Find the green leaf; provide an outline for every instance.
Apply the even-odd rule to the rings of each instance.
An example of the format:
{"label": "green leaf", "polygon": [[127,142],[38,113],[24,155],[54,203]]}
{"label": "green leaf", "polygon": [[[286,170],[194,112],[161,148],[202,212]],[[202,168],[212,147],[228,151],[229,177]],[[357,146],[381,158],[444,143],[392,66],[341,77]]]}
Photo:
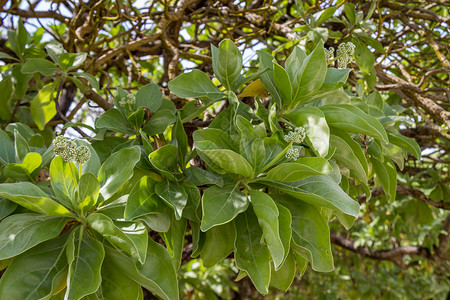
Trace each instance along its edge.
{"label": "green leaf", "polygon": [[285,261],[279,270],[275,270],[271,263],[272,269],[270,281],[270,285],[280,290],[287,291],[291,285],[294,279],[296,271],[295,262],[295,255],[290,251]]}
{"label": "green leaf", "polygon": [[274,199],[289,209],[292,215],[292,235],[294,243],[294,250],[301,249],[298,251],[306,252],[311,263],[313,270],[324,272],[331,272],[334,268],[333,263],[333,259],[331,251],[330,234],[327,222],[322,216],[316,207],[310,205],[288,196],[280,195],[273,195]]}
{"label": "green leaf", "polygon": [[219,129],[213,128],[207,128],[209,129],[198,130],[193,133],[194,145],[197,149],[201,150],[224,149],[232,150],[236,150],[235,142],[231,138],[227,133]]}
{"label": "green leaf", "polygon": [[270,196],[265,193],[255,190],[250,190],[249,193],[253,209],[257,217],[258,221],[263,233],[264,240],[271,254],[276,270],[278,270],[283,263],[285,256],[285,251],[289,251],[289,249],[285,249],[280,237],[280,231],[278,219],[279,213],[277,206]]}
{"label": "green leaf", "polygon": [[227,90],[232,91],[235,82],[239,79],[242,68],[242,55],[241,53],[234,43],[234,42],[228,39],[225,39],[220,42],[218,49],[213,45],[211,45],[212,59],[212,63],[214,72],[217,77]]}
{"label": "green leaf", "polygon": [[157,85],[152,83],[144,86],[139,89],[135,96],[136,98],[134,108],[141,107],[141,106],[145,107],[149,109],[153,112],[156,112],[160,106],[162,102],[162,95],[161,91]]}
{"label": "green leaf", "polygon": [[14,139],[15,157],[17,162],[22,162],[25,157],[30,151],[29,145],[28,144],[26,140],[21,134],[18,130],[14,129]]}
{"label": "green leaf", "polygon": [[241,175],[247,178],[253,178],[254,174],[252,166],[239,154],[231,150],[226,149],[212,150],[198,150],[198,155],[213,169],[220,174],[232,173]]}
{"label": "green leaf", "polygon": [[113,262],[119,271],[163,299],[169,300],[176,299],[179,297],[178,285],[175,268],[168,251],[161,245],[150,239],[148,241],[148,247],[147,258],[145,264],[137,264],[124,254],[112,248],[106,247],[106,256],[109,261]]}
{"label": "green leaf", "polygon": [[59,70],[57,66],[49,61],[43,58],[31,58],[24,63],[21,69],[21,72],[25,74],[32,74],[36,72],[38,72],[45,76],[51,76],[56,72]]}
{"label": "green leaf", "polygon": [[274,62],[273,65],[273,71],[274,81],[277,88],[281,96],[282,102],[282,107],[286,107],[290,105],[292,101],[292,88],[290,80],[288,74],[285,69],[284,69],[278,64]]}
{"label": "green leaf", "polygon": [[330,140],[330,130],[326,121],[325,116],[320,109],[313,107],[302,107],[292,111],[287,114],[286,118],[295,124],[295,126],[301,126],[305,128],[306,134],[313,147],[317,152],[320,156],[325,157],[328,153]]}
{"label": "green leaf", "polygon": [[82,228],[74,231],[69,239],[66,249],[66,253],[69,266],[69,269],[67,277],[67,289],[65,295],[65,299],[80,299],[85,296],[97,291],[101,283],[101,268],[105,254],[103,244],[84,233]]}
{"label": "green leaf", "polygon": [[184,217],[180,220],[176,220],[174,215],[172,214],[171,225],[168,231],[161,233],[162,238],[163,238],[167,248],[174,263],[175,267],[178,271],[181,265],[184,243],[185,241],[185,236],[187,224],[187,221]]}
{"label": "green leaf", "polygon": [[[12,111],[11,110],[11,97],[13,93],[13,84],[11,80],[11,76],[5,76],[1,82],[0,83],[0,89],[2,92],[0,95],[0,119],[6,120],[10,120]],[[0,51],[0,57],[2,53]]]}
{"label": "green leaf", "polygon": [[296,162],[289,163],[285,163],[277,166],[271,169],[267,174],[267,179],[277,181],[281,181],[288,182],[297,181],[308,177],[314,175],[327,175],[331,173],[332,169],[327,160],[323,158],[319,157],[306,157],[298,159]]}
{"label": "green leaf", "polygon": [[338,7],[329,7],[312,15],[311,20],[312,26],[317,27],[321,25],[325,22],[332,17],[335,12],[337,8]]}
{"label": "green leaf", "polygon": [[26,155],[21,164],[10,164],[5,167],[3,171],[4,176],[12,178],[16,180],[25,181],[34,181],[39,171],[42,164],[42,158],[40,154],[32,152]]}
{"label": "green leaf", "polygon": [[143,176],[140,180],[134,187],[130,193],[127,200],[126,205],[124,216],[125,220],[131,220],[136,218],[142,216],[149,214],[153,214],[164,213],[167,207],[164,203],[155,192],[155,187],[156,181],[147,176]]}
{"label": "green leaf", "polygon": [[183,182],[181,185],[185,190],[187,194],[187,201],[186,205],[183,210],[183,217],[193,221],[198,222],[200,221],[199,210],[199,206],[201,201],[201,197],[200,192],[196,185],[192,183],[188,182]]}
{"label": "green leaf", "polygon": [[303,62],[307,56],[305,52],[298,46],[295,46],[287,59],[285,63],[285,67],[290,79],[290,83],[294,83],[298,82],[297,77],[301,76],[302,66]]}
{"label": "green leaf", "polygon": [[69,208],[75,209],[75,193],[77,185],[78,177],[78,170],[75,165],[71,162],[64,162],[61,156],[56,156],[52,161],[50,167],[50,182],[56,197],[60,203]]}
{"label": "green leaf", "polygon": [[134,133],[134,129],[133,127],[118,109],[112,108],[103,114],[100,118],[96,120],[95,127],[98,129],[105,128],[109,130],[118,132],[123,133]]}
{"label": "green leaf", "polygon": [[326,76],[322,86],[319,91],[319,93],[336,90],[337,89],[342,87],[346,82],[349,74],[352,70],[353,69],[338,69],[330,67],[327,70]]}
{"label": "green leaf", "polygon": [[273,59],[272,55],[265,51],[261,50],[257,50],[259,58],[259,64],[260,62],[259,70],[267,69],[266,73],[261,74],[260,78],[264,86],[269,92],[272,98],[272,101],[277,104],[278,107],[282,107],[281,100],[281,96],[275,85],[274,79],[273,63]]}
{"label": "green leaf", "polygon": [[[139,260],[140,263],[144,263],[146,258],[147,239],[148,235],[147,231],[143,225],[140,226],[134,223],[130,223],[131,227],[127,228],[127,233],[132,233],[138,238],[136,243],[124,232],[120,228],[116,226],[110,218],[100,213],[93,213],[88,216],[87,221],[90,227],[105,237],[108,241],[124,250],[128,254]],[[131,228],[135,229],[134,234],[131,230]],[[142,248],[141,248],[143,244],[145,246]]]}
{"label": "green leaf", "polygon": [[167,109],[163,109],[156,112],[150,119],[146,124],[143,129],[143,131],[147,133],[150,136],[163,133],[168,127],[176,121],[176,118],[173,112]]}
{"label": "green leaf", "polygon": [[4,259],[16,256],[37,245],[45,241],[58,236],[66,224],[70,219],[66,217],[40,215],[40,214],[23,213],[8,217],[0,223],[0,259]]}
{"label": "green leaf", "polygon": [[141,286],[130,278],[121,272],[116,269],[114,263],[105,258],[101,271],[102,279],[101,287],[97,292],[101,295],[100,299],[117,300],[129,299],[130,300],[139,300],[143,299],[143,292]]}
{"label": "green leaf", "polygon": [[381,161],[375,158],[370,158],[370,161],[377,176],[377,180],[382,183],[381,184],[385,193],[386,197],[389,201],[394,201],[396,197],[397,179],[397,173],[396,168],[392,161],[386,156],[384,156],[384,161]]}
{"label": "green leaf", "polygon": [[386,131],[377,119],[365,113],[360,109],[349,104],[337,104],[335,105],[328,105],[319,108],[324,112],[327,123],[332,127],[347,130],[351,132],[365,134],[382,140],[387,144],[389,140]]}
{"label": "green leaf", "polygon": [[[260,181],[268,185],[276,188],[294,197],[312,205],[325,207],[339,211],[351,217],[351,221],[358,217],[359,209],[359,203],[349,197],[331,177],[327,175],[316,175],[296,182],[288,183],[269,181]],[[351,227],[352,223],[348,220],[342,224],[347,228]]]}
{"label": "green leaf", "polygon": [[159,232],[166,232],[170,229],[171,217],[173,213],[171,209],[166,206],[166,212],[164,213],[153,213],[149,214],[139,217],[139,220],[143,221],[151,230]]}
{"label": "green leaf", "polygon": [[240,191],[239,183],[228,183],[223,186],[223,188],[219,188],[215,186],[210,187],[204,191],[202,201],[203,218],[201,224],[201,230],[204,232],[215,226],[224,224],[232,220],[240,213],[246,210],[249,203],[247,195]]}
{"label": "green leaf", "polygon": [[416,157],[416,159],[420,160],[421,158],[421,149],[420,147],[415,140],[404,136],[400,134],[392,133],[388,132],[389,142],[406,150]]}
{"label": "green leaf", "polygon": [[106,201],[125,184],[132,176],[134,167],[140,158],[141,152],[138,146],[134,146],[134,147],[122,149],[114,153],[104,162],[99,171],[98,178],[101,188],[100,193]]}
{"label": "green leaf", "polygon": [[279,224],[280,236],[281,242],[282,240],[283,247],[285,250],[284,261],[285,261],[289,253],[288,249],[290,249],[292,234],[291,224],[292,222],[292,217],[290,211],[285,207],[278,203],[275,203],[277,206],[279,214],[278,220]]}
{"label": "green leaf", "polygon": [[55,63],[59,63],[59,57],[64,53],[66,53],[62,45],[55,41],[51,41],[53,42],[48,43],[45,47],[49,56]]}
{"label": "green leaf", "polygon": [[167,180],[166,181],[155,184],[155,191],[158,196],[165,201],[168,205],[174,209],[176,218],[178,220],[180,220],[182,216],[183,210],[187,203],[188,195],[185,190],[183,186],[175,182]]}
{"label": "green leaf", "polygon": [[246,212],[237,216],[235,222],[236,230],[237,234],[235,242],[235,255],[236,265],[239,269],[244,271],[248,274],[258,291],[263,294],[267,294],[270,280],[270,266],[271,256],[267,247],[261,244],[262,234],[261,228],[259,227],[257,217],[250,208]]}
{"label": "green leaf", "polygon": [[4,165],[5,165],[16,162],[15,155],[15,150],[10,138],[6,132],[0,129],[0,162]]}
{"label": "green leaf", "polygon": [[186,164],[186,156],[188,152],[188,138],[182,123],[181,119],[180,114],[177,114],[176,122],[173,128],[173,136],[176,140],[178,148],[178,159],[180,162],[180,164],[184,171]]}
{"label": "green leaf", "polygon": [[213,184],[217,185],[218,187],[222,187],[223,185],[223,178],[215,174],[199,168],[191,166],[185,170],[185,173],[187,180],[197,186]]}
{"label": "green leaf", "polygon": [[214,85],[206,74],[199,70],[194,69],[190,72],[181,74],[167,84],[170,90],[170,91],[179,97],[186,98],[195,98],[212,100],[217,101],[223,99],[225,95]]}
{"label": "green leaf", "polygon": [[0,220],[1,220],[12,213],[17,207],[17,204],[9,200],[2,197],[0,197]]}
{"label": "green leaf", "polygon": [[322,40],[317,45],[313,52],[304,59],[302,65],[301,70],[298,74],[298,76],[293,83],[293,104],[297,105],[310,97],[319,90],[325,80],[327,67],[323,44]]}
{"label": "green leaf", "polygon": [[333,130],[330,140],[332,144],[336,147],[336,151],[334,152],[333,156],[337,161],[342,163],[345,167],[349,169],[355,177],[363,183],[367,183],[368,177],[368,164],[364,153],[361,148],[345,131]]}
{"label": "green leaf", "polygon": [[50,298],[66,280],[67,268],[67,263],[64,251],[68,235],[64,235],[57,238],[44,242],[30,250],[15,258],[2,276],[0,283],[0,299],[43,299]]}
{"label": "green leaf", "polygon": [[200,256],[203,262],[203,265],[207,268],[211,267],[222,261],[225,258],[231,253],[233,252],[234,246],[234,242],[236,235],[235,227],[233,221],[208,229],[205,234],[205,238],[203,246],[200,252]]}
{"label": "green leaf", "polygon": [[84,173],[80,178],[77,188],[78,195],[77,200],[77,204],[80,209],[85,212],[93,208],[96,204],[99,196],[99,192],[100,186],[96,176],[91,173]]}
{"label": "green leaf", "polygon": [[50,215],[70,215],[70,212],[63,206],[48,197],[49,196],[45,193],[35,185],[31,183],[27,182],[19,182],[17,183],[6,183],[0,184],[0,196],[8,199],[30,210],[40,213]]}
{"label": "green leaf", "polygon": [[149,154],[149,160],[153,167],[160,171],[162,175],[166,178],[170,180],[176,181],[174,174],[179,173],[178,169],[177,160],[177,154],[178,150],[177,147],[171,144],[166,145],[161,147]]}
{"label": "green leaf", "polygon": [[53,118],[57,114],[56,105],[54,99],[55,93],[60,81],[59,77],[54,83],[44,86],[34,98],[31,102],[30,109],[32,117],[40,131],[44,130],[45,124]]}
{"label": "green leaf", "polygon": [[345,3],[344,7],[344,11],[347,18],[351,24],[351,25],[355,25],[356,23],[356,12],[354,4],[350,3]]}

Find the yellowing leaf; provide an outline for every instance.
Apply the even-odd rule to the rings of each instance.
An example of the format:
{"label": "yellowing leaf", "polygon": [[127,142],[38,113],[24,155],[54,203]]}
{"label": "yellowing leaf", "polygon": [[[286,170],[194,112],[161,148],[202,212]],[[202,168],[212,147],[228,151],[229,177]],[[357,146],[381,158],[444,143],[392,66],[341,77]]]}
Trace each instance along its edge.
{"label": "yellowing leaf", "polygon": [[256,97],[264,98],[269,96],[269,94],[267,90],[264,86],[260,79],[257,79],[259,80],[254,81],[247,86],[242,92],[239,96],[240,97]]}

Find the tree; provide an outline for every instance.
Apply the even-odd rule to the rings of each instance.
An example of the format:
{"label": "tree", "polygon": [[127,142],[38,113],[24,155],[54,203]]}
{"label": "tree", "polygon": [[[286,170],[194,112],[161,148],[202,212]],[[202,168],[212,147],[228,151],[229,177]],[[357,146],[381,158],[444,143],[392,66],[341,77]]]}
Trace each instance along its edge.
{"label": "tree", "polygon": [[[399,1],[264,1],[216,2],[198,0],[148,3],[46,1],[2,1],[4,30],[0,45],[2,65],[0,179],[0,265],[6,270],[0,280],[0,298],[141,299],[144,292],[164,299],[178,298],[177,272],[182,264],[192,268],[193,258],[200,257],[204,267],[213,272],[225,258],[230,257],[239,271],[241,298],[254,294],[254,289],[245,290],[248,277],[259,293],[269,294],[269,287],[288,291],[296,274],[303,275],[309,264],[314,271],[308,271],[301,285],[313,292],[310,283],[318,272],[329,272],[334,269],[331,243],[335,245],[337,271],[328,276],[351,273],[355,282],[364,282],[354,275],[358,265],[373,266],[374,263],[361,257],[389,262],[378,267],[381,283],[385,277],[401,274],[417,274],[427,269],[424,284],[445,287],[449,276],[448,236],[450,232],[448,162],[450,149],[448,127],[450,122],[448,82],[450,66],[448,51],[448,2],[405,3]],[[376,288],[359,286],[356,291],[336,286],[336,296],[374,296]],[[186,290],[193,287],[211,298],[215,291],[187,280],[184,266],[178,276]],[[301,293],[296,282],[289,293]],[[436,298],[446,293],[445,289],[436,290]]]}

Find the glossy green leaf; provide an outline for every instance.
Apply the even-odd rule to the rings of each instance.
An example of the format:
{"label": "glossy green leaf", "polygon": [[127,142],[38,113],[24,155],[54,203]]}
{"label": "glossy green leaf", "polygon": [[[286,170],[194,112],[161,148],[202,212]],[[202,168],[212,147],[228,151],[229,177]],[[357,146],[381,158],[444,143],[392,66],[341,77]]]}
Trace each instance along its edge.
{"label": "glossy green leaf", "polygon": [[289,253],[288,249],[290,249],[292,234],[291,224],[292,222],[292,217],[290,212],[287,208],[276,202],[275,203],[277,206],[279,214],[278,220],[279,224],[280,236],[281,241],[285,250],[284,257],[284,261],[286,260],[287,256]]}
{"label": "glossy green leaf", "polygon": [[178,285],[175,268],[167,249],[150,239],[148,241],[148,249],[146,262],[142,265],[134,262],[126,255],[112,248],[106,247],[106,256],[109,261],[113,262],[119,271],[163,299],[170,300],[177,299],[179,294],[178,289]]}
{"label": "glossy green leaf", "polygon": [[15,258],[2,276],[0,283],[0,299],[43,299],[51,297],[65,281],[67,273],[67,262],[65,254],[65,248],[68,235],[64,235],[57,238],[46,241]]}
{"label": "glossy green leaf", "polygon": [[267,71],[262,74],[260,78],[264,86],[269,92],[274,102],[280,107],[282,107],[281,102],[281,96],[276,86],[273,77],[274,79],[273,73],[274,75],[273,66],[273,58],[271,54],[265,51],[261,50],[257,50],[260,65],[259,70],[267,69]]}
{"label": "glossy green leaf", "polygon": [[314,270],[324,272],[331,272],[334,268],[333,263],[333,259],[331,251],[330,234],[327,222],[322,216],[316,207],[313,206],[288,196],[276,195],[274,199],[289,209],[292,215],[292,235],[294,243],[294,251],[298,246],[301,250],[307,250],[308,257]]}
{"label": "glossy green leaf", "polygon": [[215,86],[206,74],[199,70],[194,69],[190,72],[181,74],[171,81],[168,84],[170,91],[179,97],[185,98],[187,97],[212,100],[216,101],[223,99],[225,95]]}
{"label": "glossy green leaf", "polygon": [[224,85],[227,90],[232,91],[235,83],[239,78],[242,67],[242,55],[241,53],[234,43],[234,42],[228,39],[225,39],[220,42],[218,49],[213,45],[211,45],[212,57],[213,62],[212,63],[214,72],[220,82]]}
{"label": "glossy green leaf", "polygon": [[319,90],[323,83],[325,79],[326,75],[326,70],[327,66],[326,62],[324,49],[323,42],[319,42],[318,44],[311,54],[308,55],[303,61],[301,69],[296,79],[293,83],[293,100],[294,105],[302,102],[310,97]]}
{"label": "glossy green leaf", "polygon": [[198,186],[212,184],[218,185],[216,186],[221,187],[223,186],[223,178],[215,174],[199,168],[191,166],[185,170],[185,174],[188,181]]}
{"label": "glossy green leaf", "polygon": [[223,188],[219,188],[215,186],[210,187],[203,192],[202,205],[203,215],[201,225],[201,230],[206,231],[215,226],[224,224],[232,220],[240,213],[246,210],[249,203],[247,195],[240,191],[239,183],[228,183],[223,186]]}
{"label": "glossy green leaf", "polygon": [[272,268],[270,281],[270,285],[280,290],[287,291],[291,285],[294,279],[296,271],[295,262],[295,258],[294,253],[290,252],[287,257],[280,269],[275,270],[271,263]]}
{"label": "glossy green leaf", "polygon": [[140,158],[141,152],[138,146],[133,146],[135,147],[122,149],[114,153],[104,162],[99,171],[98,176],[98,180],[100,183],[100,193],[106,201],[108,199],[117,191],[132,177],[134,167]]}
{"label": "glossy green leaf", "polygon": [[[137,229],[133,234],[137,237],[137,244],[124,232],[117,226],[114,223],[110,218],[100,213],[92,213],[87,217],[87,221],[90,227],[102,235],[113,244],[119,247],[127,253],[143,263],[145,262],[146,256],[147,239],[148,235],[147,230],[142,226],[138,229],[138,225],[131,222],[127,232],[131,232],[130,229]],[[143,244],[144,248],[141,248]]]}
{"label": "glossy green leaf", "polygon": [[99,195],[99,190],[100,186],[96,176],[91,173],[86,173],[81,176],[77,188],[78,195],[77,202],[78,208],[85,212],[93,208],[97,203]]}
{"label": "glossy green leaf", "polygon": [[252,166],[239,154],[231,150],[223,149],[218,150],[198,150],[200,157],[204,160],[206,160],[207,165],[209,162],[211,167],[219,174],[232,173],[241,175],[247,178],[253,178],[254,174]]}
{"label": "glossy green leaf", "polygon": [[156,112],[160,106],[162,101],[162,95],[161,91],[157,85],[152,83],[144,86],[139,89],[135,96],[136,98],[135,104],[135,108],[142,106],[148,108],[151,112]]}
{"label": "glossy green leaf", "polygon": [[351,132],[365,134],[382,140],[387,143],[389,140],[386,131],[377,119],[365,113],[360,109],[354,106],[347,104],[338,104],[334,105],[328,105],[319,108],[324,112],[327,123],[332,127],[347,130]]}
{"label": "glossy green leaf", "polygon": [[50,167],[50,182],[56,197],[60,203],[69,208],[74,208],[75,202],[75,193],[78,182],[78,170],[76,166],[71,162],[64,162],[61,156],[56,156],[52,161]]}
{"label": "glossy green leaf", "polygon": [[16,162],[22,162],[26,155],[30,152],[31,152],[27,141],[21,134],[18,130],[14,129],[14,139],[15,157]]}
{"label": "glossy green leaf", "polygon": [[308,106],[297,109],[290,112],[286,115],[287,119],[294,123],[296,126],[300,126],[305,127],[306,135],[314,148],[320,156],[325,157],[328,153],[330,141],[330,130],[326,121],[325,116],[321,110],[317,108]]}
{"label": "glossy green leaf", "polygon": [[25,181],[34,181],[39,171],[42,164],[42,158],[40,154],[33,152],[29,152],[25,157],[22,163],[18,164],[10,164],[5,167],[3,171],[3,176],[12,178],[16,180]]}
{"label": "glossy green leaf", "polygon": [[105,257],[105,261],[102,265],[101,276],[102,274],[102,282],[99,290],[97,293],[101,295],[99,299],[110,300],[122,300],[126,299],[133,300],[139,300],[143,299],[143,292],[141,286],[130,278],[121,272],[116,269],[114,264],[112,261],[108,261]]}
{"label": "glossy green leaf", "polygon": [[188,182],[183,182],[181,185],[184,189],[187,194],[187,201],[186,205],[183,210],[183,217],[193,221],[198,222],[200,221],[200,217],[199,213],[202,214],[199,210],[199,208],[201,200],[201,195],[199,190],[195,184]]}
{"label": "glossy green leaf", "polygon": [[27,182],[19,182],[17,183],[4,183],[0,185],[0,196],[8,199],[30,210],[40,213],[50,215],[70,215],[70,212],[64,207],[48,197],[49,196],[45,193],[35,185],[31,183]]}
{"label": "glossy green leaf", "polygon": [[336,149],[333,155],[333,158],[340,162],[347,168],[351,170],[352,174],[362,182],[366,183],[368,179],[368,165],[367,160],[361,148],[347,133],[343,131],[333,130],[330,140],[332,144],[336,147]]}
{"label": "glossy green leaf", "polygon": [[134,129],[132,126],[119,110],[114,108],[111,108],[103,114],[97,119],[95,124],[96,128],[105,128],[112,131],[116,131],[122,133],[134,133]]}
{"label": "glossy green leaf", "polygon": [[31,58],[24,63],[21,69],[21,72],[25,74],[31,74],[37,72],[38,72],[45,76],[51,76],[60,69],[53,63],[43,58]]}
{"label": "glossy green leaf", "polygon": [[235,242],[235,255],[236,265],[239,269],[244,271],[248,274],[258,291],[263,294],[267,294],[270,280],[270,266],[271,256],[269,251],[266,246],[261,244],[262,235],[263,233],[260,227],[259,228],[257,217],[250,208],[246,212],[237,216],[235,222],[236,230],[237,234]]}
{"label": "glossy green leaf", "polygon": [[279,64],[275,63],[273,65],[273,71],[274,81],[277,88],[281,96],[282,102],[283,107],[286,107],[290,105],[292,101],[292,87],[289,76],[285,69],[280,66]]}
{"label": "glossy green leaf", "polygon": [[4,165],[10,164],[11,163],[15,163],[15,153],[13,145],[10,138],[9,137],[5,131],[1,130],[0,131],[0,162]]}
{"label": "glossy green leaf", "polygon": [[404,136],[400,134],[397,134],[388,132],[389,142],[406,150],[416,157],[419,161],[421,158],[421,149],[420,147],[415,140]]}
{"label": "glossy green leaf", "polygon": [[147,133],[150,136],[163,133],[168,127],[176,121],[176,118],[173,112],[167,109],[163,109],[156,112],[150,119],[146,124],[143,129],[143,131]]}
{"label": "glossy green leaf", "polygon": [[[359,209],[359,203],[349,197],[331,177],[327,175],[316,175],[296,182],[288,183],[269,181],[264,181],[265,184],[272,186],[294,197],[312,205],[325,207],[339,211],[351,217],[351,221],[358,217]],[[346,228],[351,227],[352,223],[350,220],[340,220]]]}
{"label": "glossy green leaf", "polygon": [[0,259],[4,259],[16,256],[37,245],[45,241],[53,238],[59,235],[66,224],[70,219],[66,217],[40,215],[40,214],[23,213],[6,217],[0,224]]}
{"label": "glossy green leaf", "polygon": [[143,176],[140,180],[134,187],[130,193],[127,200],[126,205],[125,212],[124,216],[125,220],[131,220],[144,215],[158,213],[162,213],[166,210],[167,206],[165,205],[163,200],[159,198],[155,191],[155,187],[156,181],[147,176]]}
{"label": "glossy green leaf", "polygon": [[332,169],[327,160],[323,158],[319,157],[306,157],[298,159],[296,162],[289,163],[285,163],[277,166],[271,169],[267,174],[267,179],[278,181],[282,181],[287,182],[297,181],[308,177],[314,175],[327,175],[331,173]]}
{"label": "glossy green leaf", "polygon": [[[6,120],[10,120],[12,111],[11,106],[11,100],[13,93],[13,84],[11,78],[11,76],[4,76],[0,83],[0,89],[2,92],[0,95],[0,119]],[[0,52],[0,58],[4,53]],[[0,158],[1,160],[1,156],[0,154]]]}
{"label": "glossy green leaf", "polygon": [[255,190],[249,190],[250,199],[254,212],[257,216],[258,222],[262,230],[264,240],[271,254],[276,269],[278,270],[284,261],[285,255],[285,251],[289,251],[289,249],[285,249],[280,236],[279,219],[278,221],[279,212],[275,203],[270,196],[265,193]]}
{"label": "glossy green leaf", "polygon": [[84,233],[82,227],[81,229],[75,230],[69,238],[66,250],[67,259],[69,266],[67,281],[67,289],[65,295],[65,299],[72,299],[77,300],[96,291],[100,287],[101,281],[101,269],[105,253],[103,245],[98,241]]}
{"label": "glossy green leaf", "polygon": [[54,83],[44,86],[33,99],[31,102],[30,109],[33,119],[39,129],[40,130],[44,130],[45,124],[51,120],[57,113],[55,101],[54,97],[60,81],[58,78]]}
{"label": "glossy green leaf", "polygon": [[168,231],[161,234],[172,259],[177,270],[180,268],[181,264],[182,257],[186,231],[187,224],[187,220],[183,217],[181,220],[177,220],[172,214],[171,225]]}
{"label": "glossy green leaf", "polygon": [[194,146],[200,150],[226,149],[231,150],[236,150],[235,142],[231,139],[230,135],[223,131],[219,129],[213,128],[206,129],[198,130],[193,133]]}
{"label": "glossy green leaf", "polygon": [[377,179],[381,184],[388,200],[388,201],[392,201],[396,199],[397,177],[397,173],[396,168],[393,162],[386,156],[384,156],[383,162],[375,158],[370,158],[370,162],[372,165],[376,175],[377,175]]}
{"label": "glossy green leaf", "polygon": [[233,241],[235,240],[236,234],[234,223],[233,221],[208,229],[205,234],[205,238],[203,246],[200,252],[200,256],[203,262],[203,265],[207,268],[211,267],[222,261],[225,258],[233,251],[234,247]]}
{"label": "glossy green leaf", "polygon": [[0,198],[0,220],[1,220],[12,213],[17,207],[17,204],[5,198],[1,197]]}
{"label": "glossy green leaf", "polygon": [[79,78],[83,78],[87,80],[94,89],[98,90],[100,89],[99,84],[96,78],[92,75],[88,73],[80,72],[73,72],[75,73],[70,73],[70,74]]}
{"label": "glossy green leaf", "polygon": [[178,150],[177,147],[171,144],[168,144],[161,147],[149,154],[149,160],[153,167],[160,171],[163,176],[172,181],[177,181],[173,173],[179,173],[178,169],[177,158],[177,154]]}
{"label": "glossy green leaf", "polygon": [[319,91],[319,93],[328,91],[332,91],[342,87],[347,81],[349,74],[352,70],[353,69],[338,69],[329,67],[327,70],[326,76],[322,86]]}
{"label": "glossy green leaf", "polygon": [[183,186],[177,183],[167,180],[163,182],[156,183],[154,188],[157,195],[162,199],[171,207],[174,209],[176,218],[178,221],[182,216],[183,210],[187,203],[188,195],[185,190]]}

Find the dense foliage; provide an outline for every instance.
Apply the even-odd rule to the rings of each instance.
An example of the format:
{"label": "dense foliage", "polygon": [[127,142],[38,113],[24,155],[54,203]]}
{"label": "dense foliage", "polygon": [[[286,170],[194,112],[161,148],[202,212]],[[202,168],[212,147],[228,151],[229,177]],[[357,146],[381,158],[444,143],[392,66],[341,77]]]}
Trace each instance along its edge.
{"label": "dense foliage", "polygon": [[[147,4],[124,2],[2,2],[4,38],[0,44],[1,74],[0,129],[0,266],[3,271],[0,281],[0,299],[140,299],[154,295],[162,299],[256,297],[258,293],[295,299],[303,294],[339,298],[445,296],[449,282],[449,133],[449,57],[443,46],[448,34],[449,17],[444,4],[404,4],[393,1],[349,2],[280,1],[273,3],[258,1],[228,3],[201,1],[152,2]],[[416,281],[414,290],[407,286],[413,276]]]}

